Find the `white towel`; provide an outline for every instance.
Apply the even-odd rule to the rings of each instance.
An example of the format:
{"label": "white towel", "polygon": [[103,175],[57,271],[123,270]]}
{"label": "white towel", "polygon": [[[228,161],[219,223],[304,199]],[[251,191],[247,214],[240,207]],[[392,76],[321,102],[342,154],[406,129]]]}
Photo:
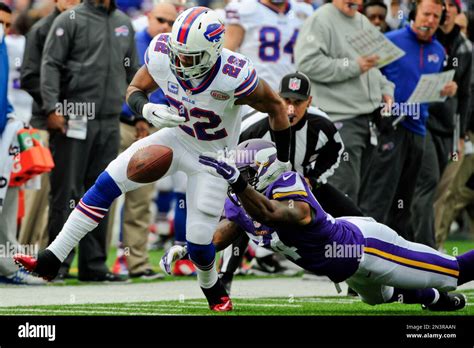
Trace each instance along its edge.
{"label": "white towel", "polygon": [[17,132],[24,127],[23,123],[10,114],[6,127],[0,137],[0,214],[3,208],[4,199],[7,191],[15,155],[19,153],[19,146]]}

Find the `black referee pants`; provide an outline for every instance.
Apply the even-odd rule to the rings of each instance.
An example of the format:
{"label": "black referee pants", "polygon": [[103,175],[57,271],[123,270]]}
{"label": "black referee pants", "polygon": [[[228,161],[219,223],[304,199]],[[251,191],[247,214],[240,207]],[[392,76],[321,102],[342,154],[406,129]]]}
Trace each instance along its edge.
{"label": "black referee pants", "polygon": [[361,193],[359,206],[365,215],[372,217],[379,222],[386,224],[407,240],[413,241],[411,223],[411,206],[416,183],[421,167],[425,138],[406,129],[402,125],[385,132],[380,135],[378,149],[374,152],[371,165],[368,169],[364,187]]}
{"label": "black referee pants", "polygon": [[[87,138],[83,140],[69,138],[62,134],[56,133],[52,134],[50,140],[50,146],[55,164],[50,176],[51,189],[50,202],[50,210],[48,224],[49,243],[51,243],[59,233],[71,212],[85,192],[92,186],[99,175],[118,154],[120,138],[119,116],[101,119],[89,120],[87,127]],[[107,251],[106,244],[107,215],[93,231],[89,232],[79,243],[79,278],[87,278],[109,272],[106,262]],[[74,250],[64,262],[60,270],[60,274],[67,274],[74,257]]]}

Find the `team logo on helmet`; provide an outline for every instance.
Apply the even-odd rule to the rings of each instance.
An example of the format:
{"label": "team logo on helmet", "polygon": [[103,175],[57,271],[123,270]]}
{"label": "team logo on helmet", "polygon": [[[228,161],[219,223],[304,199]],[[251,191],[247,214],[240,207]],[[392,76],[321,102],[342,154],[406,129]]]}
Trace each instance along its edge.
{"label": "team logo on helmet", "polygon": [[204,34],[205,38],[209,41],[214,43],[219,41],[225,30],[225,26],[220,23],[211,23],[213,24],[209,24]]}

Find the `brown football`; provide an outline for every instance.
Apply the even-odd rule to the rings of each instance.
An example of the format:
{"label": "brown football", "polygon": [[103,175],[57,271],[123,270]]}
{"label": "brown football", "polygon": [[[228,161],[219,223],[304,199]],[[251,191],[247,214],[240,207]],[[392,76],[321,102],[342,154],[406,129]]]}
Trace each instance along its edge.
{"label": "brown football", "polygon": [[127,177],[134,182],[143,183],[148,183],[156,181],[166,174],[172,162],[173,152],[171,148],[160,145],[151,145],[140,149],[132,156],[128,164],[127,171]]}

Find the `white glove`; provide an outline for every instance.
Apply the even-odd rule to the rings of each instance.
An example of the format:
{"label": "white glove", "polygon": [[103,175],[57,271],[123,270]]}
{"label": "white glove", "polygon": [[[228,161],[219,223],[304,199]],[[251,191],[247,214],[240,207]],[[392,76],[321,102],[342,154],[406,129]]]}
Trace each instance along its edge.
{"label": "white glove", "polygon": [[257,184],[256,190],[261,191],[271,184],[274,181],[283,173],[291,170],[291,162],[282,162],[276,159],[269,167],[265,174],[260,177]]}
{"label": "white glove", "polygon": [[176,127],[186,122],[185,117],[179,116],[177,112],[171,107],[166,105],[160,104],[148,103],[144,105],[142,112],[144,118],[148,121],[154,126],[158,128]]}
{"label": "white glove", "polygon": [[163,257],[161,259],[159,264],[161,269],[166,273],[170,275],[171,275],[171,267],[174,262],[183,258],[187,255],[187,248],[186,246],[174,245],[164,253]]}

